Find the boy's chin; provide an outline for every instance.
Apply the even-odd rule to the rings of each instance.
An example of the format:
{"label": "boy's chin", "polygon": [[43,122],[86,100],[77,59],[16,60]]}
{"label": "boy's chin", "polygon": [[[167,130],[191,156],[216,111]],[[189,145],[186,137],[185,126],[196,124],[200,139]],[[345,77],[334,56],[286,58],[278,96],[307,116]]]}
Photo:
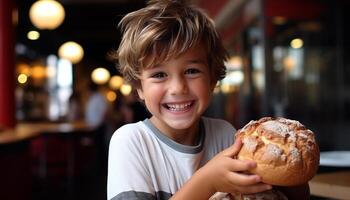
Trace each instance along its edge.
{"label": "boy's chin", "polygon": [[195,121],[185,120],[179,120],[173,121],[173,120],[169,122],[167,122],[168,126],[176,130],[185,130],[190,128],[194,125]]}

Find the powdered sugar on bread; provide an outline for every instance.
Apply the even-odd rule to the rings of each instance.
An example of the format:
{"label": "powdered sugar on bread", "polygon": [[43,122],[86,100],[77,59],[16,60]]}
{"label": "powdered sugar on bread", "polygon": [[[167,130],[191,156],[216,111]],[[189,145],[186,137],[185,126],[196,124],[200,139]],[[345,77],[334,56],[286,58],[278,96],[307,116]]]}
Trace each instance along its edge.
{"label": "powdered sugar on bread", "polygon": [[[236,137],[240,137],[243,142],[242,148],[238,155],[238,159],[256,160],[258,167],[250,172],[257,173],[262,173],[263,181],[270,184],[279,185],[294,185],[303,183],[312,178],[315,173],[316,173],[319,161],[319,150],[315,138],[314,133],[299,122],[298,121],[284,118],[276,118],[266,117],[259,120],[250,122],[241,129],[237,131]],[[283,179],[281,181],[277,179]],[[285,180],[289,178],[290,180]]]}

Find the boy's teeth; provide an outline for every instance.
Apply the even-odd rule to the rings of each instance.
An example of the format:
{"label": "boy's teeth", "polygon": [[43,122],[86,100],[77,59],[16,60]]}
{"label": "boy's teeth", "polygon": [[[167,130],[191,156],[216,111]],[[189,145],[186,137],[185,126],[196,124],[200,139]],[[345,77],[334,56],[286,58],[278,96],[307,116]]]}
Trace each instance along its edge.
{"label": "boy's teeth", "polygon": [[180,111],[185,109],[189,107],[191,104],[189,101],[188,103],[178,104],[167,104],[167,106],[170,110],[175,111]]}

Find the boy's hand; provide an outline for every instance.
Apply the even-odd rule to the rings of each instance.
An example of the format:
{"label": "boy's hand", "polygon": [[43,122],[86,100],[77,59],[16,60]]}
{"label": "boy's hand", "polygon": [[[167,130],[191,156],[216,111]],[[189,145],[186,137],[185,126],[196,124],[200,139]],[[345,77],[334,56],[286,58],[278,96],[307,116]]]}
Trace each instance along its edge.
{"label": "boy's hand", "polygon": [[273,186],[262,183],[261,179],[258,175],[246,174],[244,172],[256,167],[256,163],[253,161],[246,161],[238,160],[234,158],[238,153],[242,145],[241,139],[237,139],[234,144],[217,155],[204,166],[200,169],[208,179],[208,184],[211,184],[211,188],[216,192],[238,193],[247,194],[260,192],[271,189]]}

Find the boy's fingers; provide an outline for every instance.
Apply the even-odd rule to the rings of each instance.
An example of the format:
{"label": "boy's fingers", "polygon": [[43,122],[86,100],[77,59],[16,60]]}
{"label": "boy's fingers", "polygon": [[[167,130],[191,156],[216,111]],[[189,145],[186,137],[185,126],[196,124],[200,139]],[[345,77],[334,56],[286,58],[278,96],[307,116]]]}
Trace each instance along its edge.
{"label": "boy's fingers", "polygon": [[233,159],[230,165],[230,166],[229,170],[233,172],[243,172],[248,171],[257,167],[257,163],[255,161],[245,160],[239,160]]}
{"label": "boy's fingers", "polygon": [[257,175],[251,175],[239,173],[233,172],[228,176],[230,176],[229,178],[235,185],[242,186],[247,186],[257,184],[261,182],[261,177]]}
{"label": "boy's fingers", "polygon": [[254,193],[261,192],[272,189],[272,186],[261,182],[261,178],[259,176],[255,175],[248,175],[236,173],[231,173],[231,175],[230,179],[233,180],[233,184],[235,185],[235,190],[238,190],[240,193],[245,194],[249,194]]}
{"label": "boy's fingers", "polygon": [[237,186],[235,189],[239,191],[242,194],[251,194],[261,192],[272,189],[272,186],[267,184],[262,183],[258,183],[256,184],[248,187],[242,186]]}
{"label": "boy's fingers", "polygon": [[232,157],[236,155],[237,155],[241,148],[242,144],[242,143],[241,139],[237,138],[234,143],[234,144],[230,146],[230,147],[226,149],[222,152],[223,154],[223,155],[227,156]]}

